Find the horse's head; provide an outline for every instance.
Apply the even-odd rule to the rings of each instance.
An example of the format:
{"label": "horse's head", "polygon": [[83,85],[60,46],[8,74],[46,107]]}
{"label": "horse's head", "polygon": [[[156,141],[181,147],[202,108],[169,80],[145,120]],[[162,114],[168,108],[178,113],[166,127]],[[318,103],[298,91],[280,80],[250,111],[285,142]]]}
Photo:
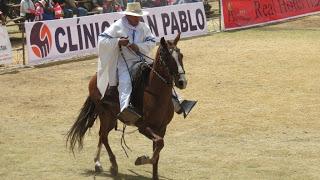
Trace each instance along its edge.
{"label": "horse's head", "polygon": [[180,39],[180,32],[173,41],[167,41],[162,37],[160,41],[160,58],[163,60],[169,71],[169,72],[173,79],[176,87],[180,89],[185,89],[187,85],[187,81],[185,76],[185,72],[183,64],[183,55],[180,51],[180,50],[177,46],[177,44]]}

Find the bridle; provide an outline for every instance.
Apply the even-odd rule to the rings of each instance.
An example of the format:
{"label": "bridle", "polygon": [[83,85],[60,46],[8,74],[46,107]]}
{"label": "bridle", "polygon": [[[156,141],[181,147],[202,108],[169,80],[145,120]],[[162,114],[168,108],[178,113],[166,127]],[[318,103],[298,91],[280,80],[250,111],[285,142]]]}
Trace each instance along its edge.
{"label": "bridle", "polygon": [[[143,63],[152,71],[158,76],[161,81],[170,86],[174,84],[173,83],[169,81],[168,81],[157,72],[154,68],[149,65],[145,59],[146,58],[150,59],[151,60],[155,61],[155,59],[148,56],[140,52],[134,53],[131,49],[127,48],[131,51],[138,56]],[[173,71],[170,71],[169,67],[165,61],[166,60],[163,60],[161,55],[159,55],[159,61],[167,70],[172,77],[180,77],[180,75],[184,75],[185,73],[185,71],[183,67],[182,68],[182,72],[179,72],[179,69],[178,72]],[[174,58],[172,54],[174,53],[172,52],[176,52],[177,54],[181,54],[180,51],[180,49],[176,47],[171,47],[173,48],[168,48],[170,54],[173,59],[175,59]]]}
{"label": "bridle", "polygon": [[178,58],[179,59],[175,59],[175,60],[179,62],[175,62],[177,63],[177,67],[179,63],[181,66],[181,70],[183,71],[179,72],[179,66],[178,68],[178,72],[176,72],[172,74],[170,73],[172,76],[176,77],[180,77],[180,75],[185,75],[185,71],[183,67],[180,63],[179,60],[180,50],[179,48],[175,46],[176,47],[169,48],[169,52],[174,59],[173,55],[173,52],[176,52],[178,56],[177,58]]}
{"label": "bridle", "polygon": [[[175,61],[176,61],[177,66],[178,70],[179,71],[173,71],[175,70],[171,71],[170,68],[170,67],[166,62],[166,61],[162,59],[162,57],[161,52],[162,54],[161,48],[160,50],[159,61],[161,65],[162,63],[162,66],[166,68],[169,73],[173,78],[173,79],[176,78],[180,78],[181,75],[185,75],[185,71],[182,65],[180,65],[179,56],[181,53],[180,54],[180,49],[178,47],[174,46],[175,47],[168,47],[169,52],[171,56],[172,57],[168,57],[171,58]],[[177,55],[176,59],[173,55],[174,51]],[[179,69],[179,64],[181,67],[181,72]],[[172,85],[172,82],[171,83]]]}

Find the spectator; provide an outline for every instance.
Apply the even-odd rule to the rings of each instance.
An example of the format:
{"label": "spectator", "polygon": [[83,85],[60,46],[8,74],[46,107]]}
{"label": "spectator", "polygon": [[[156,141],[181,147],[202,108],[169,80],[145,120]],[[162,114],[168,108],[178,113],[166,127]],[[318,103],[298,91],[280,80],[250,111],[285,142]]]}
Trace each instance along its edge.
{"label": "spectator", "polygon": [[56,19],[60,19],[61,17],[63,18],[64,16],[65,10],[66,12],[65,7],[65,0],[54,0],[52,1],[54,5],[55,17]]}
{"label": "spectator", "polygon": [[[105,0],[103,8],[104,8],[103,11],[104,13],[119,12],[123,11],[125,8],[124,1],[122,0]],[[135,2],[137,2],[136,0]]]}
{"label": "spectator", "polygon": [[62,7],[66,6],[65,5],[65,0],[53,0],[53,2],[52,0],[53,4],[57,4],[57,3]]}
{"label": "spectator", "polygon": [[7,24],[6,23],[6,18],[8,11],[7,0],[0,0],[0,19],[3,25]]}
{"label": "spectator", "polygon": [[35,7],[33,2],[31,1],[33,0],[21,0],[20,5],[20,16],[25,18],[26,21],[34,21],[35,15]]}
{"label": "spectator", "polygon": [[126,3],[125,0],[114,0],[114,12],[120,12],[125,10],[126,9],[125,4]]}
{"label": "spectator", "polygon": [[93,7],[94,9],[93,4],[93,0],[88,0],[84,1],[78,1],[78,7],[82,7],[85,8],[89,13],[89,11],[93,11]]}
{"label": "spectator", "polygon": [[113,0],[105,0],[103,7],[103,13],[108,13],[115,12],[114,5],[115,4]]}
{"label": "spectator", "polygon": [[201,2],[201,0],[178,0],[172,4],[179,4],[190,3],[197,2]]}
{"label": "spectator", "polygon": [[74,14],[77,14],[78,17],[82,16],[86,16],[88,12],[85,8],[81,7],[77,7],[75,0],[65,0],[64,14],[64,18],[72,18]]}
{"label": "spectator", "polygon": [[149,8],[153,7],[153,0],[141,0],[141,6],[144,8]]}
{"label": "spectator", "polygon": [[55,3],[54,8],[55,19],[61,19],[59,18],[63,17],[63,10],[59,3]]}
{"label": "spectator", "polygon": [[39,1],[37,2],[35,2],[35,21],[42,21],[43,19],[43,12],[44,14],[43,4]]}
{"label": "spectator", "polygon": [[92,0],[92,3],[93,7],[92,11],[96,11],[100,13],[103,13],[103,8],[104,10],[103,5],[104,7],[104,1],[106,0]]}
{"label": "spectator", "polygon": [[167,0],[155,0],[153,5],[155,6],[153,7],[159,7],[168,5],[168,4]]}
{"label": "spectator", "polygon": [[54,18],[54,9],[51,3],[52,3],[52,1],[40,0],[40,2],[43,6],[43,18],[44,22],[46,20],[53,20]]}
{"label": "spectator", "polygon": [[0,13],[1,24],[4,25],[6,24],[4,15],[1,10]]}

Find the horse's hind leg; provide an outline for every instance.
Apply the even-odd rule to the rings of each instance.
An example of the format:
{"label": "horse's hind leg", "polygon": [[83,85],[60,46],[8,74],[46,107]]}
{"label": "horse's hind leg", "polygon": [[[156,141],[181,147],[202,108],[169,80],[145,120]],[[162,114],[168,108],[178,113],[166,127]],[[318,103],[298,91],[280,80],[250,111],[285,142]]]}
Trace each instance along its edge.
{"label": "horse's hind leg", "polygon": [[108,135],[110,131],[114,128],[116,124],[116,119],[110,114],[112,113],[105,114],[107,113],[101,113],[103,114],[99,116],[101,121],[100,130],[100,139],[101,141],[104,145],[108,153],[111,164],[110,171],[112,175],[116,176],[118,173],[118,166],[116,160],[116,158],[111,149],[108,140]]}
{"label": "horse's hind leg", "polygon": [[[105,110],[100,104],[101,95],[97,87],[97,74],[94,74],[91,79],[89,83],[88,90],[89,88],[89,97],[90,97],[93,102],[94,100],[95,106],[95,111],[99,114]],[[97,172],[98,173],[103,171],[102,164],[101,166],[100,159],[100,155],[102,146],[102,142],[100,136],[100,131],[99,133],[99,140],[97,148],[96,155],[94,159],[95,165],[95,172]]]}
{"label": "horse's hind leg", "polygon": [[94,159],[96,172],[98,172],[102,171],[102,167],[100,161],[100,154],[102,146],[102,142],[103,143],[108,153],[111,164],[110,170],[112,175],[117,175],[118,171],[118,167],[115,156],[114,155],[109,145],[108,140],[108,135],[111,130],[115,127],[116,123],[116,119],[114,118],[113,118],[112,114],[109,109],[108,109],[102,105],[100,99],[101,99],[101,95],[97,87],[97,74],[95,74],[91,79],[89,83],[89,95],[91,99],[95,102],[96,107],[96,111],[98,112],[100,120],[99,142],[98,145],[97,149],[96,156]]}
{"label": "horse's hind leg", "polygon": [[99,140],[97,150],[96,155],[94,159],[95,165],[95,172],[96,172],[98,173],[103,171],[102,164],[101,166],[100,160],[100,156],[102,145],[101,139],[99,136]]}

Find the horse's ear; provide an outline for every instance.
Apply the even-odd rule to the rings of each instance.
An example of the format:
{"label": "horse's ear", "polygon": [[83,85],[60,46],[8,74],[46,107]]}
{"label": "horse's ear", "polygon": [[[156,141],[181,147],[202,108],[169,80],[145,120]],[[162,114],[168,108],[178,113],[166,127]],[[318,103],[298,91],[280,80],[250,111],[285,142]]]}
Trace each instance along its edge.
{"label": "horse's ear", "polygon": [[160,42],[161,46],[166,47],[167,46],[166,41],[163,36],[160,40]]}
{"label": "horse's ear", "polygon": [[181,32],[180,31],[174,40],[174,45],[178,45],[177,44],[180,39]]}
{"label": "horse's ear", "polygon": [[[164,38],[163,36],[160,40],[160,48],[159,46],[160,50],[160,56],[163,57],[168,56],[169,52],[167,43],[165,39]],[[165,59],[166,61],[166,58]]]}

